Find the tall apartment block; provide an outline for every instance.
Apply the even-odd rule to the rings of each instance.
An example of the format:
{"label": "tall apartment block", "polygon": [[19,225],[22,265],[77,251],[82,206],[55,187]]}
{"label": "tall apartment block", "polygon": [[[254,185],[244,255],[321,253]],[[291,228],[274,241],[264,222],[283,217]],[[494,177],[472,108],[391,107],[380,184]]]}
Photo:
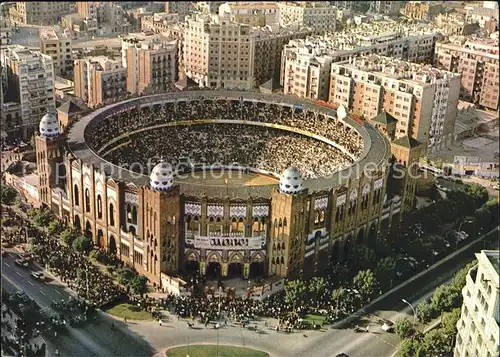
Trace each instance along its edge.
{"label": "tall apartment block", "polygon": [[280,12],[279,22],[281,26],[295,25],[301,27],[307,27],[312,28],[319,33],[335,31],[336,26],[337,8],[324,1],[296,1],[292,2],[279,2]]}
{"label": "tall apartment block", "polygon": [[232,22],[218,17],[201,14],[197,14],[193,17],[188,17],[185,24],[184,41],[184,72],[201,86],[215,88],[220,87],[227,88],[252,89],[255,85],[253,76],[254,56],[254,50],[253,41],[251,41],[250,26]]}
{"label": "tall apartment block", "polygon": [[463,298],[463,302],[461,310],[461,316],[457,324],[457,333],[454,353],[454,357],[480,356],[489,357],[498,356],[500,353],[500,332],[499,328],[500,322],[499,264],[500,259],[499,250],[484,250],[475,255],[479,263],[469,271],[466,277],[466,285],[462,290]]}
{"label": "tall apartment block", "polygon": [[167,13],[171,14],[176,13],[178,14],[181,21],[184,21],[185,17],[195,10],[195,6],[194,6],[193,2],[187,1],[165,1],[165,6],[164,11]]}
{"label": "tall apartment block", "polygon": [[458,75],[447,71],[439,70],[428,65],[420,65],[391,58],[374,55],[351,57],[349,60],[333,63],[331,67],[329,102],[343,105],[351,111],[368,119],[373,118],[383,112],[390,114],[396,121],[395,139],[405,136],[412,137],[419,141],[429,153],[452,144],[460,86],[460,79]]}
{"label": "tall apartment block", "polygon": [[152,34],[149,36],[140,32],[135,34],[130,34],[122,39],[122,64],[127,70],[127,89],[131,94],[156,93],[170,90],[178,78],[178,51],[176,39],[167,39],[160,35]]}
{"label": "tall apartment block", "polygon": [[52,28],[45,27],[39,30],[40,48],[40,52],[44,54],[48,55],[52,58],[54,67],[54,74],[58,76],[69,78],[73,78],[72,40],[70,36],[63,32],[59,32]]}
{"label": "tall apartment block", "polygon": [[62,15],[67,14],[73,11],[75,2],[67,1],[27,1],[25,2],[16,2],[16,5],[10,9],[11,20],[16,23],[22,24],[45,25],[52,25],[58,23]]}
{"label": "tall apartment block", "polygon": [[90,21],[91,24],[95,24],[97,26],[86,30],[89,32],[95,32],[99,29],[104,32],[111,33],[127,33],[131,27],[131,25],[126,18],[124,9],[116,3],[100,1],[76,1],[78,14],[84,18]]}
{"label": "tall apartment block", "polygon": [[122,67],[121,59],[117,60],[111,59],[104,56],[97,56],[88,58],[75,60],[74,65],[74,77],[75,95],[83,100],[89,107],[94,108],[102,106],[126,99],[128,94],[127,90],[126,69]]}
{"label": "tall apartment block", "polygon": [[476,38],[459,36],[450,38],[449,42],[438,42],[436,45],[434,61],[435,65],[439,68],[461,74],[461,82],[462,88],[460,93],[460,97],[465,100],[488,109],[498,110],[499,106],[499,85],[500,81],[499,74],[499,44],[498,40]]}
{"label": "tall apartment block", "polygon": [[5,102],[11,102],[20,103],[20,108],[22,120],[22,128],[20,131],[24,139],[29,138],[36,128],[42,117],[49,110],[55,108],[54,89],[54,71],[52,58],[37,51],[32,51],[22,46],[16,45],[11,45],[2,49],[2,65],[3,71],[6,71],[7,87],[7,91],[5,94]]}
{"label": "tall apartment block", "polygon": [[185,73],[203,87],[251,89],[273,78],[278,79],[282,48],[290,40],[296,38],[303,38],[312,33],[312,29],[300,28],[296,26],[281,27],[277,26],[258,27],[254,28],[247,25],[233,22],[228,19],[214,15],[197,14],[193,17],[188,17],[185,26],[183,46],[183,60]]}
{"label": "tall apartment block", "polygon": [[278,24],[280,16],[280,9],[277,2],[228,2],[219,6],[219,16],[228,18],[232,21],[248,25],[254,27],[262,27],[268,25]]}
{"label": "tall apartment block", "polygon": [[292,94],[314,100],[328,100],[330,71],[330,64],[340,61],[344,61],[353,55],[374,53],[420,63],[428,63],[432,62],[434,48],[438,35],[419,25],[404,27],[393,21],[381,21],[368,24],[363,24],[352,30],[328,34],[320,36],[310,36],[304,39],[299,39],[291,41],[283,48],[280,82],[284,89],[284,94]]}
{"label": "tall apartment block", "polygon": [[398,15],[400,10],[402,6],[402,1],[391,1],[383,0],[381,1],[370,1],[370,5],[369,12],[377,14],[388,15]]}

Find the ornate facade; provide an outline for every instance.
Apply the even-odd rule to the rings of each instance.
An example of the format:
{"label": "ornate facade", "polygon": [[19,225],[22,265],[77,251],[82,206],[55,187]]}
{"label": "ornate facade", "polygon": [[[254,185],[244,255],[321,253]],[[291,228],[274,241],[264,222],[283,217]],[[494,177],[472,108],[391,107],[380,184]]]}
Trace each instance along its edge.
{"label": "ornate facade", "polygon": [[[273,275],[282,277],[309,276],[326,267],[329,261],[339,261],[357,244],[373,245],[379,232],[390,228],[410,206],[404,206],[402,197],[395,195],[388,200],[386,193],[390,170],[387,164],[393,154],[388,140],[370,125],[359,123],[349,118],[341,119],[358,131],[365,141],[365,154],[356,163],[350,177],[344,173],[328,179],[302,180],[299,170],[289,168],[280,177],[280,184],[252,187],[226,187],[201,190],[176,179],[169,164],[157,163],[150,176],[134,175],[106,162],[86,146],[83,133],[89,123],[117,110],[123,110],[122,103],[100,109],[74,123],[67,133],[52,137],[40,133],[37,137],[37,161],[39,169],[51,165],[65,173],[64,179],[52,178],[40,186],[51,194],[42,195],[44,203],[60,217],[93,239],[95,244],[107,249],[156,284],[161,284],[160,273],[175,274],[198,268],[202,274],[239,275],[246,277]],[[186,97],[187,93],[172,93],[132,99],[125,103],[139,107]],[[277,100],[272,96],[253,93],[216,91],[196,91],[188,95],[205,97],[235,95],[255,100]],[[301,105],[336,117],[334,110],[301,100]],[[59,147],[58,155],[47,156],[48,148]],[[280,100],[297,102],[297,99],[279,96]],[[410,196],[415,192],[406,189],[401,193]]]}

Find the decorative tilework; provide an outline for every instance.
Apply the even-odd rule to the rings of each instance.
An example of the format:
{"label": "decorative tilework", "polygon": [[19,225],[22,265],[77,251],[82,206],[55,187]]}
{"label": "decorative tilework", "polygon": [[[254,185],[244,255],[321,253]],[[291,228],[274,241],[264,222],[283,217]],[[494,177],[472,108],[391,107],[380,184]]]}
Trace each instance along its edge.
{"label": "decorative tilework", "polygon": [[342,195],[337,197],[337,201],[336,203],[337,207],[338,207],[345,204],[346,202],[346,194],[344,194]]}
{"label": "decorative tilework", "polygon": [[224,206],[222,205],[208,205],[207,208],[207,216],[210,217],[219,218],[223,218],[224,214]]}
{"label": "decorative tilework", "polygon": [[368,183],[366,184],[365,184],[363,188],[362,195],[364,196],[368,194],[369,194],[370,190],[370,184]]}
{"label": "decorative tilework", "polygon": [[138,198],[137,194],[130,192],[125,192],[125,202],[128,203],[136,205],[138,204]]}
{"label": "decorative tilework", "polygon": [[187,215],[197,216],[201,216],[201,204],[197,203],[190,202],[186,202],[184,208],[186,216]]}
{"label": "decorative tilework", "polygon": [[382,188],[383,184],[383,179],[381,178],[379,179],[377,179],[374,183],[374,190],[376,190]]}
{"label": "decorative tilework", "polygon": [[315,200],[314,207],[315,210],[319,210],[326,209],[328,206],[328,197],[326,196],[324,197],[318,198]]}
{"label": "decorative tilework", "polygon": [[265,205],[257,205],[252,207],[252,217],[268,217],[269,213],[269,206]]}
{"label": "decorative tilework", "polygon": [[237,218],[246,217],[247,213],[247,207],[243,205],[231,205],[230,208],[230,217],[235,217]]}
{"label": "decorative tilework", "polygon": [[350,198],[350,201],[356,200],[358,196],[358,194],[357,189],[353,189],[350,193],[349,200]]}

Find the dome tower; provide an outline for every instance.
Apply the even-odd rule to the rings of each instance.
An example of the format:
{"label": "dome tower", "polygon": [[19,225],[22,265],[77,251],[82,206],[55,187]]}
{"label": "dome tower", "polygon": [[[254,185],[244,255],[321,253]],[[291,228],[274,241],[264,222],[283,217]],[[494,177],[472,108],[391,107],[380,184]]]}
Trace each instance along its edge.
{"label": "dome tower", "polygon": [[39,124],[39,132],[41,137],[46,138],[54,138],[58,136],[59,136],[60,132],[59,131],[59,125],[58,121],[56,117],[52,112],[47,112],[42,118]]}
{"label": "dome tower", "polygon": [[152,189],[162,191],[166,191],[170,189],[173,185],[173,169],[171,165],[163,159],[162,159],[153,169],[150,175],[150,185]]}
{"label": "dome tower", "polygon": [[298,194],[304,189],[303,184],[303,179],[301,174],[299,170],[295,167],[289,167],[284,171],[280,177],[279,185],[281,193],[292,194]]}

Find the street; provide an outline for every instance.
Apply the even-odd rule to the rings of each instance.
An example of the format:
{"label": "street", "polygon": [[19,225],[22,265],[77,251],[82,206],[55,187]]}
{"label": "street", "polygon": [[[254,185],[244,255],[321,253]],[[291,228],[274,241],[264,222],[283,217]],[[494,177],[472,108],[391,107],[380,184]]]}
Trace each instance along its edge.
{"label": "street", "polygon": [[[156,322],[130,322],[126,324],[101,312],[97,322],[89,323],[81,328],[69,328],[67,333],[48,340],[48,349],[51,353],[57,347],[62,356],[151,356],[159,353],[172,346],[199,343],[217,343],[217,330],[220,344],[244,345],[252,348],[264,350],[275,357],[306,356],[317,355],[333,357],[340,353],[345,353],[352,357],[387,357],[393,355],[400,340],[394,333],[384,332],[381,328],[381,318],[394,322],[400,317],[413,318],[410,307],[400,301],[403,297],[414,306],[431,295],[437,286],[448,283],[456,272],[475,257],[473,253],[485,248],[481,242],[443,264],[433,276],[432,280],[428,279],[405,289],[382,301],[376,308],[350,324],[336,329],[324,329],[320,331],[304,331],[293,333],[285,333],[268,330],[264,325],[265,320],[261,319],[249,325],[257,327],[257,331],[251,331],[231,324],[218,330],[197,324],[190,330],[187,325],[187,321],[170,315],[168,326],[161,326]],[[23,290],[43,308],[50,307],[52,301],[56,302],[69,297],[71,292],[56,280],[49,283],[41,283],[30,278],[29,271],[14,264],[15,252],[9,248],[10,254],[2,260],[2,285],[12,292]],[[364,327],[370,325],[370,333],[355,333],[352,328],[355,324]],[[269,325],[276,325],[276,321],[267,318]],[[110,327],[112,320],[117,328],[112,331]],[[487,248],[499,248],[497,242]]]}
{"label": "street", "polygon": [[[50,336],[44,336],[47,342],[48,356],[53,356],[56,347],[59,351],[61,356],[94,356],[98,357],[109,356],[149,356],[153,355],[153,350],[145,340],[125,328],[111,330],[111,319],[102,313],[95,322],[87,322],[83,327],[77,328],[68,327],[66,331],[56,337]],[[37,302],[42,309],[46,308],[50,310],[52,302],[68,301],[72,292],[56,280],[46,283],[40,282],[29,276],[31,270],[17,266],[14,261],[17,255],[13,249],[7,249],[9,252],[8,256],[2,258],[2,285],[8,292],[24,291],[31,298]]]}

